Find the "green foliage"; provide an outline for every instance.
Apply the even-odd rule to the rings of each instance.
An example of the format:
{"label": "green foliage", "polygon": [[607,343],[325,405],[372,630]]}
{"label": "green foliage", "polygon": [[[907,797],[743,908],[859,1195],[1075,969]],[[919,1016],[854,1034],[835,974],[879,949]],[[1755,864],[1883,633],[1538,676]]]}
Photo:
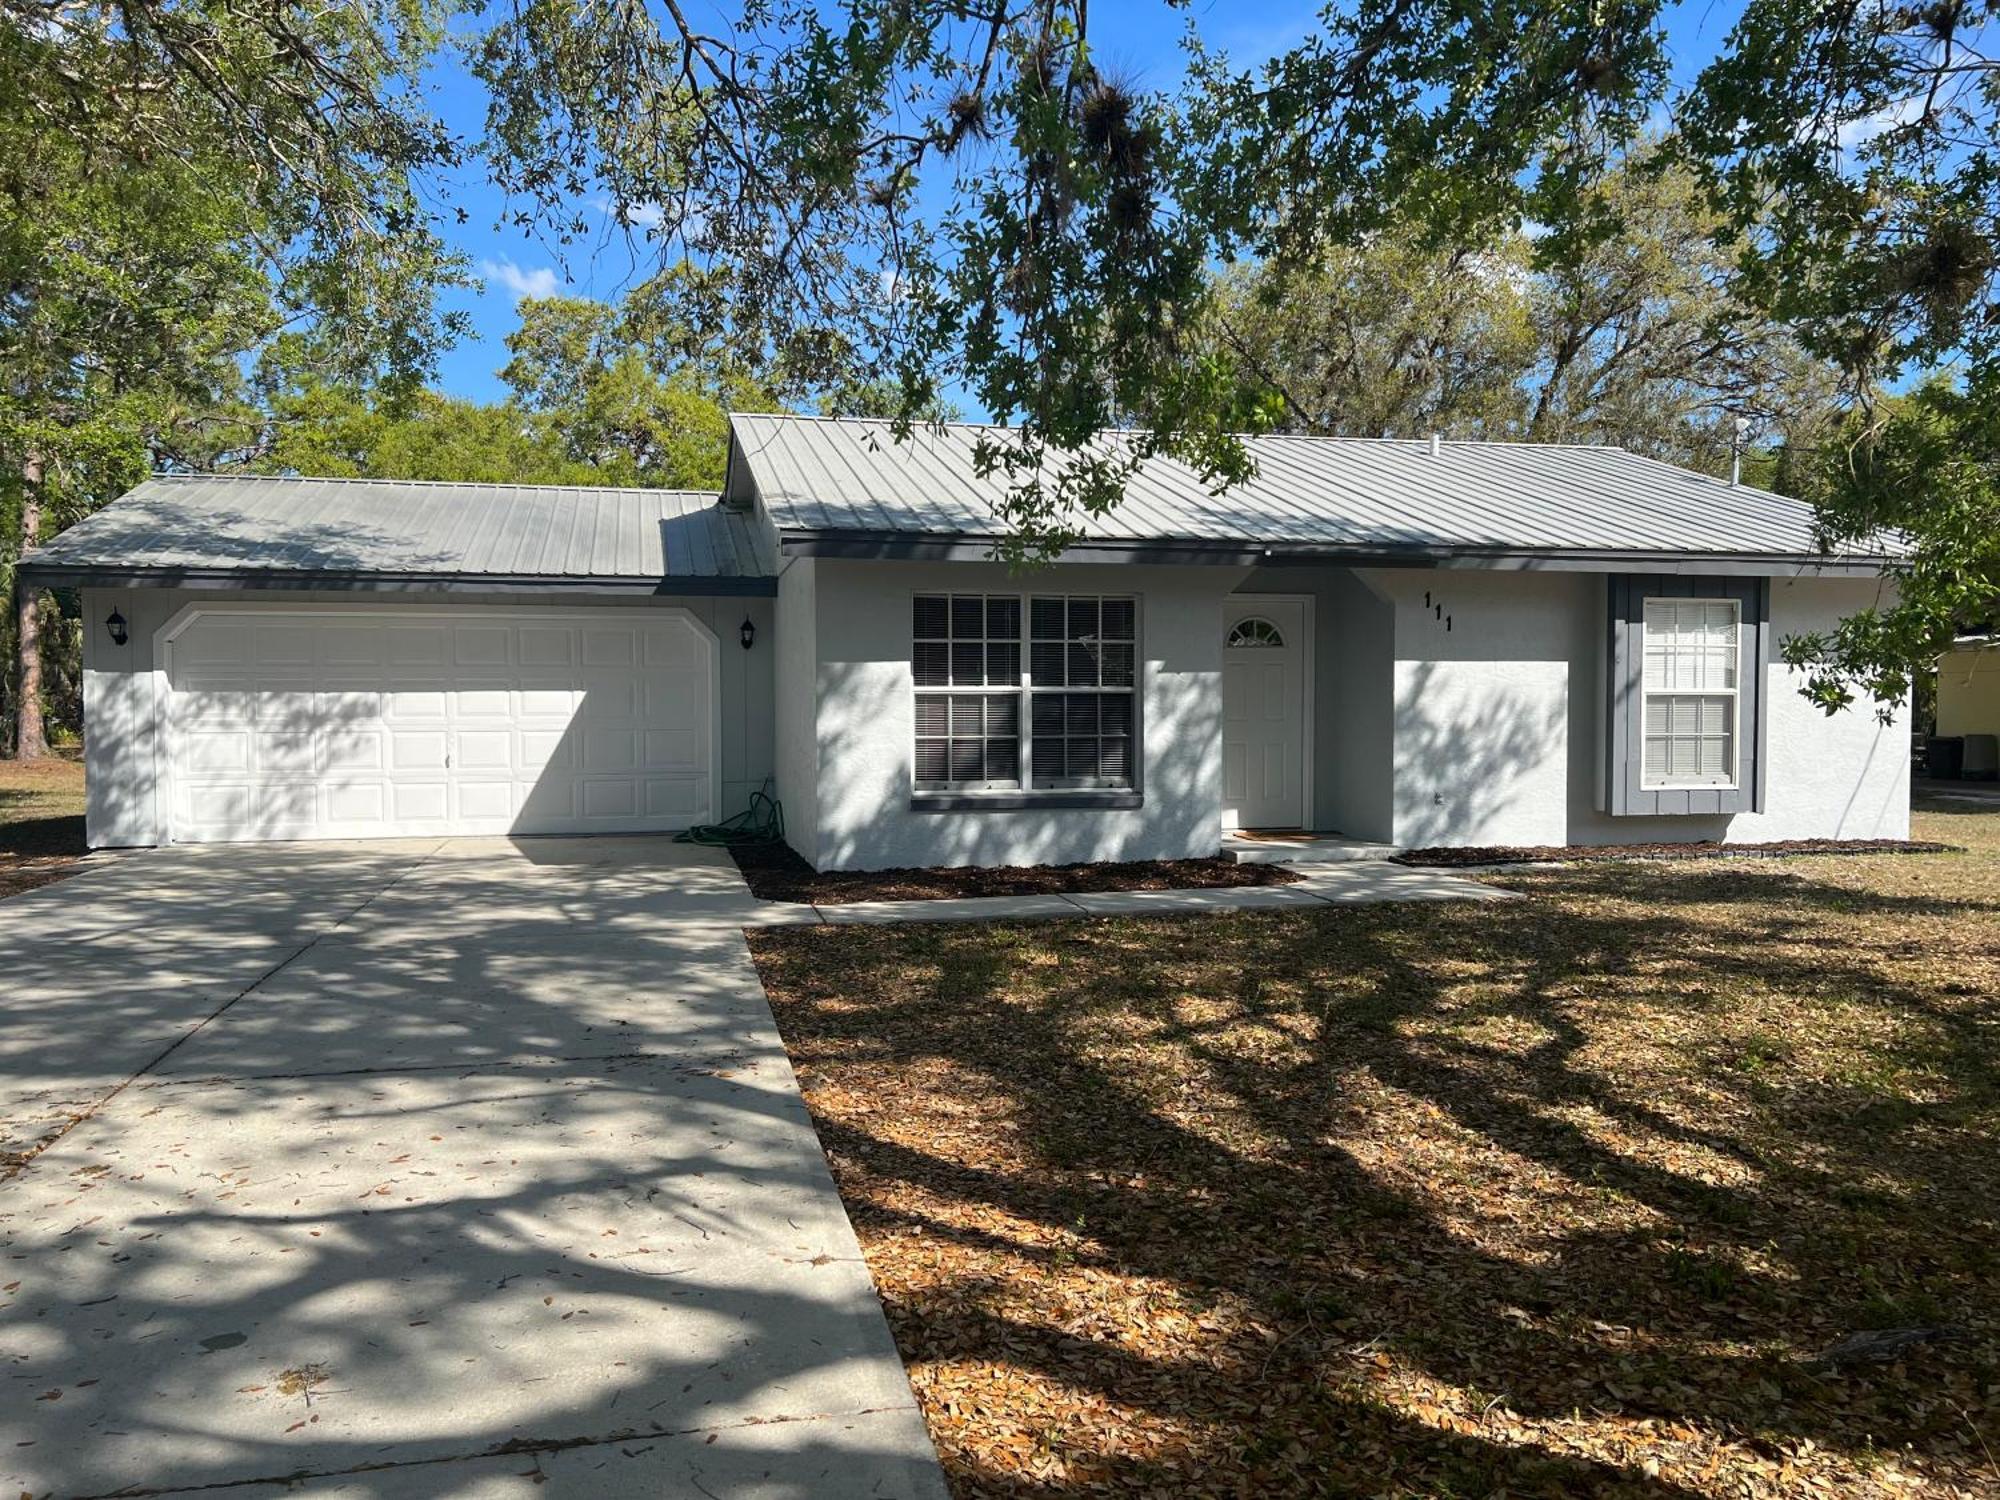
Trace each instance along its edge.
{"label": "green foliage", "polygon": [[1521,431],[1538,354],[1526,240],[1513,235],[1490,249],[1430,250],[1404,236],[1383,234],[1358,247],[1328,250],[1312,267],[1292,269],[1278,263],[1229,269],[1219,280],[1214,312],[1214,340],[1248,375],[1283,401],[1282,430],[1348,436],[1410,436],[1436,431],[1459,437],[1509,437]]}
{"label": "green foliage", "polygon": [[1785,478],[1815,503],[1830,541],[1862,544],[1882,531],[1901,532],[1912,551],[1894,587],[1886,587],[1880,602],[1840,622],[1832,631],[1802,635],[1783,642],[1785,659],[1808,673],[1807,695],[1831,713],[1848,707],[1863,694],[1899,706],[1911,695],[1913,674],[1926,670],[1958,629],[2000,617],[2000,400],[1987,386],[1990,376],[1967,388],[1936,379],[1866,417],[1857,415],[1833,443],[1794,464]]}
{"label": "green foliage", "polygon": [[269,450],[253,465],[267,472],[484,483],[595,484],[610,482],[599,469],[569,460],[547,422],[513,404],[482,405],[427,391],[393,406],[345,388],[317,385],[289,395],[278,403]]}
{"label": "green foliage", "polygon": [[683,269],[655,278],[635,290],[619,308],[586,299],[561,297],[524,300],[520,326],[506,341],[512,358],[501,372],[521,409],[537,421],[566,461],[604,476],[602,482],[693,489],[720,489],[726,465],[729,410],[775,410],[779,392],[755,371],[772,368],[760,349],[742,349],[676,320],[664,287],[694,277]]}
{"label": "green foliage", "polygon": [[1330,249],[1307,269],[1276,262],[1232,269],[1221,278],[1215,323],[1217,344],[1284,400],[1286,430],[1362,436],[1422,434],[1616,444],[1723,475],[1729,471],[1735,419],[1741,415],[1767,446],[1815,436],[1833,408],[1840,372],[1806,354],[1781,328],[1733,298],[1729,258],[1714,238],[1718,225],[1690,175],[1670,163],[1644,159],[1610,174],[1592,192],[1613,230],[1580,242],[1502,233],[1486,244],[1432,249],[1419,231],[1382,231],[1355,247]]}

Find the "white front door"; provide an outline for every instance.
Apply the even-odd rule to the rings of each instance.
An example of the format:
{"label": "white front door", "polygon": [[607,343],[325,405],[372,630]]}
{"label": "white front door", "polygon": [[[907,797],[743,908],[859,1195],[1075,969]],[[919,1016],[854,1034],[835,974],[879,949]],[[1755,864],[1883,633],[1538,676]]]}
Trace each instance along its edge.
{"label": "white front door", "polygon": [[1302,828],[1306,819],[1305,717],[1307,644],[1307,608],[1301,601],[1245,596],[1228,600],[1224,621],[1223,706],[1223,828]]}
{"label": "white front door", "polygon": [[172,838],[178,841],[661,831],[712,820],[715,640],[686,610],[669,607],[609,609],[587,613],[485,607],[413,609],[329,606],[197,609],[169,635],[164,655],[164,723]]}

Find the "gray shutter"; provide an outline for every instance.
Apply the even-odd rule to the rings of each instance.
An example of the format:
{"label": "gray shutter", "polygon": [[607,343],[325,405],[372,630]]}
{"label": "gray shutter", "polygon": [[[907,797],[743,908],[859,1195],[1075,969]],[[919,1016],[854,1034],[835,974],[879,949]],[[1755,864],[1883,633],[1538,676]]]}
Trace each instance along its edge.
{"label": "gray shutter", "polygon": [[[1605,781],[1606,810],[1615,815],[1713,815],[1764,810],[1767,779],[1765,677],[1770,660],[1769,579],[1688,575],[1611,575],[1607,581],[1608,671]],[[1643,786],[1642,623],[1647,598],[1734,598],[1741,608],[1737,787],[1730,789],[1692,788],[1648,789]]]}

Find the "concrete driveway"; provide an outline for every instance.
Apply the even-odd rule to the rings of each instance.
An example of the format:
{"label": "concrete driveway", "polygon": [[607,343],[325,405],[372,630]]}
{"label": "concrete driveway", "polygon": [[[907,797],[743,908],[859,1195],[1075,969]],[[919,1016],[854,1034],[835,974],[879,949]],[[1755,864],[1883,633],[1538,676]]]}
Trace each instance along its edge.
{"label": "concrete driveway", "polygon": [[170,849],[129,856],[0,905],[0,1111],[10,1173],[0,1192],[0,1494],[152,1495],[213,1486],[345,1496],[942,1497],[943,1481],[739,932],[764,917],[726,857],[649,838]]}

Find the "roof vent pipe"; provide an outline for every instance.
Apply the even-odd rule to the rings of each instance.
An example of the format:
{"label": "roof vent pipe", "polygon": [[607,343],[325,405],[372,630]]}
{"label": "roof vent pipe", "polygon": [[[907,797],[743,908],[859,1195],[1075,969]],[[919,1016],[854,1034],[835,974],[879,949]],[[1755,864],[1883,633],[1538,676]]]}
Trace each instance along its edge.
{"label": "roof vent pipe", "polygon": [[1434,430],[1430,436],[1430,455],[1435,458],[1441,456],[1441,434]]}

